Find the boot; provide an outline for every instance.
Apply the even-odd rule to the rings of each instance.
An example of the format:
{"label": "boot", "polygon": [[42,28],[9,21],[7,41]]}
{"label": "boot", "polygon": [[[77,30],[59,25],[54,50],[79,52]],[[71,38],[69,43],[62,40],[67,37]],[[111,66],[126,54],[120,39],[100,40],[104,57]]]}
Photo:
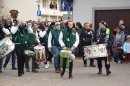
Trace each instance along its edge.
{"label": "boot", "polygon": [[55,68],[55,72],[57,73],[61,73],[60,72],[58,68]]}
{"label": "boot", "polygon": [[107,72],[107,75],[111,74],[111,72],[108,68],[106,72]]}
{"label": "boot", "polygon": [[93,64],[90,64],[90,67],[97,67]]}
{"label": "boot", "polygon": [[3,66],[3,68],[6,68],[7,64],[5,63]]}
{"label": "boot", "polygon": [[84,64],[84,67],[87,67],[87,64]]}
{"label": "boot", "polygon": [[100,68],[98,74],[102,74],[102,70]]}
{"label": "boot", "polygon": [[72,79],[73,78],[72,74],[69,73],[69,79]]}
{"label": "boot", "polygon": [[90,59],[90,67],[96,67],[94,64],[94,59]]}
{"label": "boot", "polygon": [[39,71],[35,70],[32,70],[33,73],[37,73]]}
{"label": "boot", "polygon": [[2,73],[2,69],[0,69],[0,73]]}
{"label": "boot", "polygon": [[12,67],[12,70],[17,70],[17,68],[16,67]]}
{"label": "boot", "polygon": [[64,71],[62,71],[60,75],[62,78],[64,74]]}

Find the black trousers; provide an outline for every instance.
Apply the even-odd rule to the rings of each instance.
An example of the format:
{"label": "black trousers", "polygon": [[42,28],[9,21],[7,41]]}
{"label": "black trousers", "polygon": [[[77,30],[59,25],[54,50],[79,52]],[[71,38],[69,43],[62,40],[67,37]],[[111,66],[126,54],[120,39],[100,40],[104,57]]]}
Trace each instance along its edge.
{"label": "black trousers", "polygon": [[53,56],[52,54],[48,49],[47,45],[43,45],[45,46],[45,54],[46,60],[45,64],[47,64],[47,61],[51,61],[51,60]]}
{"label": "black trousers", "polygon": [[[35,58],[34,56],[29,58],[30,57],[26,57],[25,55],[25,65],[27,70],[29,70],[29,62],[31,58],[32,60],[32,70],[36,70],[36,68],[35,68],[37,64],[36,65]],[[34,51],[34,46],[30,47],[28,47],[28,50]]]}
{"label": "black trousers", "polygon": [[[84,59],[86,57],[84,56],[83,55],[83,63],[86,64],[87,64],[87,60]],[[93,65],[94,61],[94,59],[90,59],[90,65]]]}
{"label": "black trousers", "polygon": [[15,44],[15,48],[17,57],[17,62],[18,70],[18,74],[22,74],[24,71],[25,58],[24,54],[24,50],[28,49],[27,48],[27,45],[17,44],[16,46]]}
{"label": "black trousers", "polygon": [[106,70],[109,70],[110,66],[110,60],[109,62],[108,60],[109,64],[107,64],[107,59],[105,58],[97,58],[97,63],[99,70],[102,70],[102,60],[106,59],[105,60],[105,66]]}
{"label": "black trousers", "polygon": [[[72,59],[70,63],[69,61],[69,75],[72,75],[73,65],[73,61]],[[63,58],[63,73],[65,73],[66,68],[67,58]]]}

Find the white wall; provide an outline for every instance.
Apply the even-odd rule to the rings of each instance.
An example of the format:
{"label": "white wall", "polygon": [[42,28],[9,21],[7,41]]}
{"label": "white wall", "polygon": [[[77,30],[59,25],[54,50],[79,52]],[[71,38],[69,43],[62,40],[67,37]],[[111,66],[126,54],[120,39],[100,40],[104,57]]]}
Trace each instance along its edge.
{"label": "white wall", "polygon": [[95,7],[118,7],[122,6],[120,7],[125,6],[130,6],[130,0],[74,0],[74,3],[73,10],[74,8],[73,13],[73,18],[74,22],[81,22],[83,24],[86,22],[92,22],[92,8]]}
{"label": "white wall", "polygon": [[29,19],[37,21],[37,13],[36,13],[38,8],[37,5],[38,4],[34,1],[38,1],[36,0],[4,0],[5,5],[10,9],[10,10],[15,9],[19,11],[18,18],[25,20],[31,20]]}

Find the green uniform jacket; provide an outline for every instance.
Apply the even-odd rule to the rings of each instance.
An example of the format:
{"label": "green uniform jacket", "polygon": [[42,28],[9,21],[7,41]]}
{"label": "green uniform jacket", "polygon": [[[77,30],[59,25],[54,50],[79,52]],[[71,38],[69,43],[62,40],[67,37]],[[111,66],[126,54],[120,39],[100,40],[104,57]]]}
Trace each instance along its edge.
{"label": "green uniform jacket", "polygon": [[32,27],[34,34],[30,33],[28,35],[28,39],[27,43],[29,47],[35,46],[36,42],[36,37],[35,33],[36,35],[36,30],[33,28]]}
{"label": "green uniform jacket", "polygon": [[[65,29],[61,32],[63,32],[63,41],[65,45],[65,47],[69,48],[73,47],[73,45],[76,41],[76,30],[72,29],[71,33],[70,34],[70,38],[69,35],[69,33],[67,29]],[[69,42],[68,40],[68,36],[69,38]]]}
{"label": "green uniform jacket", "polygon": [[59,40],[59,37],[61,30],[55,30],[55,29],[51,31],[52,37],[52,42],[51,40],[52,45],[54,45],[59,47],[60,46],[59,42],[58,38]]}
{"label": "green uniform jacket", "polygon": [[[20,31],[19,27],[16,33],[12,35],[12,40],[14,44],[27,44],[28,38],[28,31],[23,29],[22,30]],[[22,31],[23,32],[23,36],[22,36],[21,32]]]}

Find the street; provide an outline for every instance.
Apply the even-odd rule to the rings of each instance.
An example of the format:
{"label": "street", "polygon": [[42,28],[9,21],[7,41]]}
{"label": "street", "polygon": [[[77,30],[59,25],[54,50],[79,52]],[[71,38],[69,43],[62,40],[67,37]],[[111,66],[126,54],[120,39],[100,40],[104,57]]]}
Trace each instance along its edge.
{"label": "street", "polygon": [[[100,75],[96,74],[98,73],[98,69],[97,66],[93,68],[91,66],[90,68],[88,63],[88,66],[89,67],[83,67],[83,65],[82,58],[76,58],[74,62],[73,75],[73,79],[68,79],[68,69],[66,70],[65,75],[61,78],[59,73],[55,73],[53,66],[51,63],[49,69],[45,69],[43,64],[40,65],[40,70],[39,68],[38,73],[26,72],[25,70],[25,74],[21,77],[18,77],[17,70],[12,70],[11,64],[11,60],[7,66],[7,68],[3,69],[3,73],[0,74],[0,86],[130,86],[130,64],[125,64],[111,63],[111,67],[110,69],[112,73],[108,76],[106,76],[106,72],[104,64],[104,61],[103,64],[103,73]],[[95,65],[97,63],[96,59],[95,61]],[[89,63],[89,61],[87,62]],[[31,65],[31,61],[30,64]],[[31,66],[29,67],[31,68]]]}

